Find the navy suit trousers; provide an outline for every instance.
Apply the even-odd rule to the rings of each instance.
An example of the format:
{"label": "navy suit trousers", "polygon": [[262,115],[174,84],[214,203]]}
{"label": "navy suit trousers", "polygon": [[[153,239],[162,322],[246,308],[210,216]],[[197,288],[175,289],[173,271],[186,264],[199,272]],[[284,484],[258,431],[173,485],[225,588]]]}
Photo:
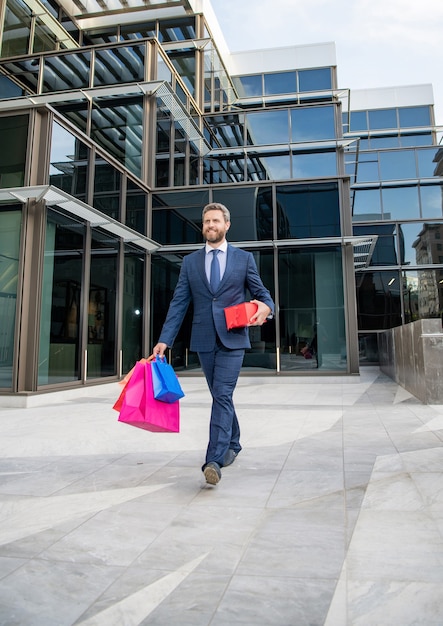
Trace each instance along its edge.
{"label": "navy suit trousers", "polygon": [[210,422],[209,444],[207,449],[205,465],[210,462],[215,462],[222,466],[224,458],[228,450],[231,449],[238,453],[241,449],[240,440],[240,429],[233,402],[233,395],[241,368],[245,351],[244,349],[227,349],[218,340],[215,350],[211,352],[199,352],[198,356],[212,397],[212,406]]}

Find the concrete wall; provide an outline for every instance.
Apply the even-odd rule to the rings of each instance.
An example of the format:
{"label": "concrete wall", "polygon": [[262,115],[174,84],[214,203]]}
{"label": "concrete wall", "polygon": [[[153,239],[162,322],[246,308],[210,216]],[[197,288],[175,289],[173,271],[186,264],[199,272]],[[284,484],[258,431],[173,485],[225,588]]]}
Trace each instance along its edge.
{"label": "concrete wall", "polygon": [[443,404],[443,336],[442,321],[438,319],[424,319],[382,332],[378,336],[378,342],[380,365],[380,369],[408,391],[426,404]]}

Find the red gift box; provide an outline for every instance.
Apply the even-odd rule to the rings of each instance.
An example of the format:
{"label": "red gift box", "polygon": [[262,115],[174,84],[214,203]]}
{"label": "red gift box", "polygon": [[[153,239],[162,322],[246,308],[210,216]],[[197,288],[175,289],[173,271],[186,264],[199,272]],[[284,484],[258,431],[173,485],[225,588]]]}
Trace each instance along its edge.
{"label": "red gift box", "polygon": [[249,326],[251,317],[257,312],[258,308],[257,304],[250,302],[245,302],[237,305],[225,308],[224,310],[226,321],[227,329],[229,329]]}

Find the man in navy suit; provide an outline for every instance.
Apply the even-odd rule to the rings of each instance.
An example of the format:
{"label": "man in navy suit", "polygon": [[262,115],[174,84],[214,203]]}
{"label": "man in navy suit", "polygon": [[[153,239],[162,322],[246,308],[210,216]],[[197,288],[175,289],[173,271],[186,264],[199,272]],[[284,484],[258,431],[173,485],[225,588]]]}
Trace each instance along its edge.
{"label": "man in navy suit", "polygon": [[167,348],[172,346],[191,301],[194,311],[190,344],[190,350],[197,352],[212,398],[209,441],[205,462],[202,468],[207,483],[214,485],[221,479],[221,468],[232,463],[241,449],[239,424],[233,403],[233,395],[237,382],[246,348],[251,348],[247,327],[227,330],[224,308],[245,302],[247,289],[259,308],[249,321],[251,326],[261,326],[274,312],[274,304],[269,292],[262,283],[252,254],[228,244],[226,234],[230,226],[230,212],[223,204],[211,203],[204,207],[202,218],[203,223],[202,232],[206,242],[205,247],[184,257],[179,277],[158,342],[153,349],[153,356],[163,356]]}

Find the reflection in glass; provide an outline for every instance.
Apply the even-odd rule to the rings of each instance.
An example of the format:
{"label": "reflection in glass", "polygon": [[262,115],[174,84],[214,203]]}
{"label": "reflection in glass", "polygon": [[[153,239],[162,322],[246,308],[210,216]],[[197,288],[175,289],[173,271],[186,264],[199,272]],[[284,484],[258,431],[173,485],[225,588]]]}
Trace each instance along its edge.
{"label": "reflection in glass", "polygon": [[202,243],[203,239],[201,234],[202,222],[202,209],[209,200],[208,191],[202,192],[188,192],[164,194],[154,194],[152,203],[153,207],[152,214],[152,236],[154,240],[164,245]]}
{"label": "reflection in glass", "polygon": [[281,143],[287,144],[288,140],[288,111],[286,109],[275,111],[266,111],[246,114],[246,123],[247,141],[248,145],[269,145]]}
{"label": "reflection in glass", "polygon": [[73,52],[57,55],[44,57],[43,80],[43,93],[58,91],[80,89],[89,87],[90,74],[91,52]]}
{"label": "reflection in glass", "polygon": [[438,264],[443,262],[443,223],[428,223],[418,222],[416,223],[407,223],[399,225],[400,233],[404,241],[404,257],[401,264],[416,265],[431,263]]}
{"label": "reflection in glass", "polygon": [[396,228],[395,224],[373,224],[362,226],[354,226],[353,231],[355,236],[374,235],[378,236],[375,247],[369,263],[370,266],[377,266],[398,265],[396,245]]}
{"label": "reflection in glass", "polygon": [[420,193],[421,207],[422,218],[443,218],[443,185],[421,185],[419,189]]}
{"label": "reflection in glass", "polygon": [[236,87],[239,97],[242,98],[258,96],[261,96],[263,92],[262,82],[263,78],[262,74],[257,75],[243,76],[233,77],[234,86]]}
{"label": "reflection in glass", "polygon": [[2,148],[3,155],[0,161],[0,188],[4,188],[20,186],[24,184],[25,171],[27,156],[28,126],[29,120],[28,115],[16,115],[12,116],[0,117],[0,145]]}
{"label": "reflection in glass", "polygon": [[382,187],[383,220],[391,220],[416,219],[420,217],[418,190],[417,186],[409,187]]}
{"label": "reflection in glass", "polygon": [[363,221],[378,220],[382,219],[380,189],[376,188],[371,189],[358,189],[354,192],[353,215],[353,221]]}
{"label": "reflection in glass", "polygon": [[117,265],[119,240],[110,235],[93,230],[92,236],[91,249],[90,283],[88,305],[88,341],[87,378],[95,378],[113,375],[117,374],[115,347],[116,319],[116,305]]}
{"label": "reflection in glass", "polygon": [[290,371],[318,369],[331,370],[341,370],[346,368],[346,344],[341,247],[320,247],[313,249],[288,249],[280,250],[278,256],[278,267],[280,290],[279,296],[280,306],[279,319],[280,323],[281,371]]}
{"label": "reflection in glass", "polygon": [[398,109],[399,113],[399,117],[400,127],[405,128],[409,127],[430,126],[431,123],[430,108],[429,106],[419,106],[415,107],[401,107]]}
{"label": "reflection in glass", "polygon": [[22,55],[29,53],[29,48],[31,25],[31,9],[23,2],[19,0],[10,0],[6,3],[5,12],[5,17],[2,36],[1,57],[6,58],[6,57]]}
{"label": "reflection in glass", "polygon": [[120,201],[121,173],[114,167],[108,163],[102,160],[96,160],[94,171],[94,187],[93,206],[97,209],[116,220],[120,219]]}
{"label": "reflection in glass", "polygon": [[130,181],[128,179],[128,186],[126,200],[126,225],[142,234],[146,234],[146,206],[147,194],[141,191]]}
{"label": "reflection in glass", "polygon": [[84,226],[70,217],[63,216],[52,210],[48,210],[43,273],[41,320],[40,331],[38,379],[38,385],[46,385],[61,382],[78,380],[80,376],[80,322],[83,260],[84,250]]}
{"label": "reflection in glass", "polygon": [[[418,163],[418,170],[420,178],[430,178],[439,175],[438,168],[439,160],[439,156],[441,159],[441,148],[437,148],[429,148],[416,150],[417,159]],[[428,143],[430,138],[427,138]]]}
{"label": "reflection in glass", "polygon": [[21,210],[17,210],[17,206],[1,206],[0,211],[0,330],[0,388],[12,389],[14,342],[17,292],[19,267],[20,237],[22,218]]}
{"label": "reflection in glass", "polygon": [[415,157],[415,152],[412,150],[404,150],[400,151],[379,152],[380,175],[381,180],[398,180],[411,178],[413,179],[417,177]]}
{"label": "reflection in glass", "polygon": [[95,54],[94,77],[94,87],[99,86],[134,82],[143,82],[144,76],[145,43],[131,46],[117,46],[113,48],[97,49]]}
{"label": "reflection in glass", "polygon": [[264,75],[264,90],[265,95],[284,94],[297,92],[296,77],[296,71],[291,72],[282,72],[267,74]]}
{"label": "reflection in glass", "polygon": [[122,341],[122,351],[123,355],[122,362],[123,373],[127,373],[143,355],[142,343],[143,339],[143,301],[145,257],[140,251],[129,245],[125,245],[124,254],[123,304]]}
{"label": "reflection in glass", "polygon": [[400,276],[398,271],[391,270],[384,272],[356,272],[357,306],[358,324],[359,330],[375,330],[392,328],[402,324],[401,311],[401,291]]}
{"label": "reflection in glass", "polygon": [[215,188],[213,192],[213,201],[221,203],[228,207],[231,213],[231,225],[228,234],[229,241],[257,241],[261,239],[268,239],[272,238],[272,228],[269,221],[272,210],[271,207],[271,187],[255,187],[253,186],[241,189]]}
{"label": "reflection in glass", "polygon": [[340,236],[339,197],[337,183],[319,184],[313,184],[277,186],[277,202],[278,238],[282,239],[289,238],[306,238]]}
{"label": "reflection in glass", "polygon": [[335,151],[330,151],[328,152],[307,152],[305,153],[293,152],[292,159],[292,165],[293,171],[292,178],[313,178],[335,176],[337,175],[337,157]]}
{"label": "reflection in glass", "polygon": [[297,108],[291,110],[292,142],[300,142],[320,140],[335,139],[336,136],[334,115],[335,111],[335,107],[331,106],[319,106],[315,107]]}
{"label": "reflection in glass", "polygon": [[84,200],[86,196],[87,177],[89,156],[89,149],[77,138],[54,121],[52,128],[51,150],[50,157],[50,168],[49,179],[51,184],[74,196]]}
{"label": "reflection in glass", "polygon": [[369,123],[369,127],[371,130],[378,129],[398,128],[397,117],[397,109],[376,109],[374,110],[368,110]]}
{"label": "reflection in glass", "polygon": [[298,70],[298,90],[301,92],[305,92],[321,90],[327,90],[332,88],[332,81],[331,68],[327,67],[328,68],[319,68],[307,70]]}
{"label": "reflection in glass", "polygon": [[405,314],[405,324],[420,319],[437,318],[441,318],[443,311],[443,269],[425,269],[413,271],[406,269],[403,273],[403,298]]}

